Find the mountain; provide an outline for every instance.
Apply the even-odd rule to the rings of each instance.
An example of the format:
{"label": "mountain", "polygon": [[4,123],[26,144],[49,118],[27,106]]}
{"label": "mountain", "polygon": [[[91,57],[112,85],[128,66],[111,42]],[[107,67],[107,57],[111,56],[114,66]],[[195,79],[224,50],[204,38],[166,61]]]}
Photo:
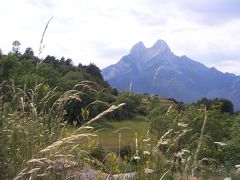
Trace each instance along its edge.
{"label": "mountain", "polygon": [[142,93],[157,94],[165,97],[174,98],[179,101],[188,102],[193,102],[205,97],[210,99],[215,98],[224,98],[232,101],[236,110],[240,110],[240,77],[230,73],[223,73],[214,68],[209,68],[204,65],[185,56],[176,56],[171,50],[165,41],[159,39],[152,47],[146,48],[142,41],[132,47],[129,54],[122,57],[119,62],[102,70],[102,74],[105,80],[109,82],[110,85],[121,91],[128,90],[131,85],[131,91]]}

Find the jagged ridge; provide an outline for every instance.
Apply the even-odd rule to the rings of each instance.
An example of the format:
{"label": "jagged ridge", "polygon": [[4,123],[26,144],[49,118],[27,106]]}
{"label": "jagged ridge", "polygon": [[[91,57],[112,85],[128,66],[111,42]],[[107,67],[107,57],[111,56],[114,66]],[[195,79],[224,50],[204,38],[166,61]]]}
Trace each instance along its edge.
{"label": "jagged ridge", "polygon": [[165,41],[159,40],[151,47],[147,49],[141,41],[132,47],[129,54],[121,58],[119,62],[102,70],[103,78],[109,82],[111,86],[115,87],[119,90],[127,90],[131,82],[133,91],[142,93],[146,92],[150,94],[157,94],[166,97],[171,97],[180,101],[189,102],[197,101],[203,97],[212,98],[225,98],[231,100],[234,104],[236,109],[240,109],[240,77],[229,73],[223,73],[214,68],[209,68],[202,64],[191,59],[186,56],[176,56],[171,50]]}

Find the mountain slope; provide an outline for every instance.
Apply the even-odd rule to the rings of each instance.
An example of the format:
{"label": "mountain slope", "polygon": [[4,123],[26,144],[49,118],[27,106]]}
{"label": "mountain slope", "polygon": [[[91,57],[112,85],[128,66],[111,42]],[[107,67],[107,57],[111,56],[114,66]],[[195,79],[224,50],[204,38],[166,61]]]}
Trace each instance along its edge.
{"label": "mountain slope", "polygon": [[158,40],[152,47],[146,48],[142,42],[140,42],[133,46],[128,55],[122,57],[119,62],[102,70],[103,78],[108,81],[111,86],[115,87],[119,90],[128,90],[131,83],[131,90],[135,92],[154,94],[157,94],[166,97],[171,97],[180,101],[189,102],[197,101],[203,97],[212,98],[225,98],[230,100],[233,102],[236,109],[240,109],[240,77],[229,73],[223,73],[214,68],[209,68],[198,62],[192,60],[186,56],[177,56],[171,51],[166,42],[162,40]]}

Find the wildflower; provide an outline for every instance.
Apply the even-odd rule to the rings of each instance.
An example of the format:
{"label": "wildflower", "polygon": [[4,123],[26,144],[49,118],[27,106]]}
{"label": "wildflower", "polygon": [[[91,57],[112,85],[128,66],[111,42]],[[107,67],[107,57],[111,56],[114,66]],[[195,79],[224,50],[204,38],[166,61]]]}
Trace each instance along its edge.
{"label": "wildflower", "polygon": [[221,142],[214,142],[214,143],[219,145],[222,146],[226,146],[228,144]]}
{"label": "wildflower", "polygon": [[182,160],[184,153],[183,151],[178,151],[180,152],[175,153],[176,157],[181,158]]}
{"label": "wildflower", "polygon": [[240,164],[236,165],[235,164],[235,168],[239,169],[240,168]]}
{"label": "wildflower", "polygon": [[146,155],[150,155],[150,152],[148,151],[143,151],[143,154]]}
{"label": "wildflower", "polygon": [[145,168],[144,171],[146,174],[150,174],[154,172],[154,170],[153,169]]}
{"label": "wildflower", "polygon": [[140,160],[140,155],[139,157],[136,153],[133,158],[133,159],[138,160]]}

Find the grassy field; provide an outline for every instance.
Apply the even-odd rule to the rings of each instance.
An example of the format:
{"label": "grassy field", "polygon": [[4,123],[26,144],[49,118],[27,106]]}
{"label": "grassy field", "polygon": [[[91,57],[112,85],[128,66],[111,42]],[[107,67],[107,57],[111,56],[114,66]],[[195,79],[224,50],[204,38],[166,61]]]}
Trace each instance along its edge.
{"label": "grassy field", "polygon": [[125,145],[135,146],[135,142],[136,138],[141,139],[147,138],[147,134],[149,129],[149,123],[145,119],[141,117],[136,117],[138,118],[133,119],[117,121],[102,120],[97,123],[94,125],[98,135],[98,141],[106,150],[110,150],[115,151],[118,149],[119,145],[119,136],[121,136],[120,140],[121,142],[120,143],[121,147]]}

